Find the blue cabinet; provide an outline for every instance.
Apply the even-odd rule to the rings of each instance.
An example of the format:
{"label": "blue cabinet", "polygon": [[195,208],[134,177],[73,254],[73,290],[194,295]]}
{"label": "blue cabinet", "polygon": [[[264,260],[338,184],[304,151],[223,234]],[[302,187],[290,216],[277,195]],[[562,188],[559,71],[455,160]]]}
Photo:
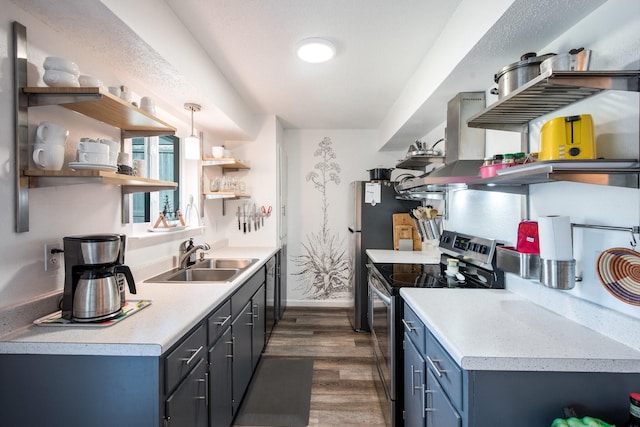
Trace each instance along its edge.
{"label": "blue cabinet", "polygon": [[[573,372],[569,370],[560,372],[544,371],[465,370],[461,368],[410,307],[404,303],[404,400],[398,403],[403,409],[405,427],[487,427],[519,425],[528,426],[547,426],[557,417],[561,416],[563,407],[574,407],[585,415],[593,416],[617,425],[624,425],[625,415],[628,411],[628,394],[640,385],[640,373]],[[572,368],[571,361],[567,361],[567,370]]]}

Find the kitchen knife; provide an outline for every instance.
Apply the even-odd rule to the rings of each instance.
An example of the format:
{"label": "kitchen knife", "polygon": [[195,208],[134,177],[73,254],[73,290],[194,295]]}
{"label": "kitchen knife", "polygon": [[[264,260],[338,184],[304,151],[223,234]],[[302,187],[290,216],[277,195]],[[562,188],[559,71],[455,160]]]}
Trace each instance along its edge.
{"label": "kitchen knife", "polygon": [[239,205],[237,208],[238,227],[239,230],[241,230],[241,209]]}
{"label": "kitchen knife", "polygon": [[251,205],[247,206],[248,226],[248,231],[251,232],[251,217],[250,210],[250,206]]}
{"label": "kitchen knife", "polygon": [[247,230],[246,215],[246,204],[243,204],[243,231],[246,235]]}

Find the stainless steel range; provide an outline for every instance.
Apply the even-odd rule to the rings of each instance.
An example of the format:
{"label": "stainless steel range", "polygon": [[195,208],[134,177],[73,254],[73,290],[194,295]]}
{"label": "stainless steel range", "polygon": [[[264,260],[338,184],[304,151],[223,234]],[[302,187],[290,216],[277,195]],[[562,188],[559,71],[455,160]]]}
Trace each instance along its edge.
{"label": "stainless steel range", "polygon": [[369,324],[379,376],[377,383],[379,394],[383,400],[383,410],[388,426],[402,426],[403,389],[402,310],[402,302],[399,293],[401,287],[487,289],[504,288],[504,273],[496,268],[495,262],[496,244],[495,240],[445,230],[441,235],[439,246],[441,253],[440,264],[368,264],[369,304]]}

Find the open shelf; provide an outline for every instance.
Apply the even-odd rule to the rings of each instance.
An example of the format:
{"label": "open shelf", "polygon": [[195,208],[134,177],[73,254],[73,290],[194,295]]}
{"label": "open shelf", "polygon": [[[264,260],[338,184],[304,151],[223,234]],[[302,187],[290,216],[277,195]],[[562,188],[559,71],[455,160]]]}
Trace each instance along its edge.
{"label": "open shelf", "polygon": [[174,135],[177,129],[148,113],[98,87],[24,87],[23,92],[28,96],[28,106],[58,105],[77,112],[94,119],[121,129],[123,138],[169,135]]}
{"label": "open shelf", "polygon": [[208,193],[203,193],[203,197],[206,199],[224,199],[228,200],[233,199],[239,199],[248,198],[251,196],[247,194],[242,194],[230,192],[206,192]]}
{"label": "open shelf", "polygon": [[202,166],[216,166],[220,167],[225,171],[231,171],[248,170],[251,168],[240,161],[233,158],[202,158]]}
{"label": "open shelf", "polygon": [[29,178],[29,188],[93,183],[98,183],[121,186],[123,194],[169,190],[173,190],[177,188],[177,183],[168,181],[163,181],[115,173],[96,170],[89,170],[75,171],[71,169],[58,170],[60,171],[42,170],[24,170],[22,175]]}
{"label": "open shelf", "polygon": [[640,71],[636,70],[626,71],[557,71],[549,70],[520,87],[472,117],[467,122],[469,127],[522,132],[527,132],[529,122],[539,117],[576,102],[606,90],[640,91]]}

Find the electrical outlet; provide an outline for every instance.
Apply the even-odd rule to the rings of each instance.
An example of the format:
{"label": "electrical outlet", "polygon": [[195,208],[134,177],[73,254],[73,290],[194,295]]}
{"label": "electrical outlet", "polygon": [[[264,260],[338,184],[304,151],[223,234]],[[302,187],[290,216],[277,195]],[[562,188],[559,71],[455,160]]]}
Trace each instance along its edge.
{"label": "electrical outlet", "polygon": [[44,271],[50,271],[59,269],[62,261],[62,249],[59,243],[44,244]]}

